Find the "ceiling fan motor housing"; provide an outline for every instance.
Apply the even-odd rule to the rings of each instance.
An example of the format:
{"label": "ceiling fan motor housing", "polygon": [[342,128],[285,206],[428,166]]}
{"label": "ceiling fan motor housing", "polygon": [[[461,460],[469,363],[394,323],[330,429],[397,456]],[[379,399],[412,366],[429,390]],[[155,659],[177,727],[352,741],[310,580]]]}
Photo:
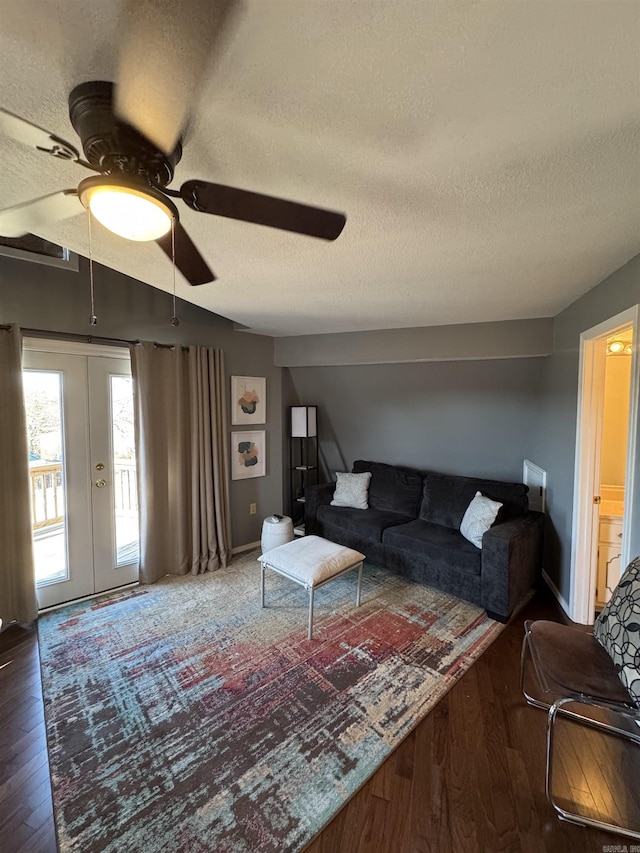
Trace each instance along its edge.
{"label": "ceiling fan motor housing", "polygon": [[81,84],[73,89],[69,96],[69,112],[71,123],[81,139],[83,149],[88,162],[99,171],[107,175],[121,175],[146,183],[151,187],[164,188],[172,181],[176,164],[181,160],[182,150],[180,141],[171,154],[167,155],[127,123],[121,121],[114,115],[113,104],[114,83],[104,81],[93,81]]}

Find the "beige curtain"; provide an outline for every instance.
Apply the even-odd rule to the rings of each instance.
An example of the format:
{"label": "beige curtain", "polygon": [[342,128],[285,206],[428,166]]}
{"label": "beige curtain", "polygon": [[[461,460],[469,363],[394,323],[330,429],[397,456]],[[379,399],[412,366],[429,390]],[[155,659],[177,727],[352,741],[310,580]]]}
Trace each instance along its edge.
{"label": "beige curtain", "polygon": [[195,574],[225,566],[231,555],[227,422],[223,351],[200,347],[166,347],[143,341],[132,348],[132,371],[134,379],[137,460],[140,513],[140,581],[151,584],[166,574]]}
{"label": "beige curtain", "polygon": [[26,423],[23,393],[21,359],[21,336],[19,326],[13,325],[8,328],[0,327],[0,615],[3,630],[13,622],[28,623],[37,618],[37,609],[32,544]]}

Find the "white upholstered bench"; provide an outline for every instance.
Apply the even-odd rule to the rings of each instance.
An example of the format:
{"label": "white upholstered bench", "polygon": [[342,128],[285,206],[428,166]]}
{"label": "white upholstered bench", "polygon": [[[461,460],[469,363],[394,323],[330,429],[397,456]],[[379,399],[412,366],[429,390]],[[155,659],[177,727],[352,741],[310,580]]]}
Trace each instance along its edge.
{"label": "white upholstered bench", "polygon": [[257,559],[261,564],[261,606],[265,608],[265,568],[269,568],[281,575],[305,587],[309,594],[308,639],[312,639],[314,596],[315,590],[332,580],[349,571],[358,568],[358,580],[356,598],[356,606],[360,606],[362,571],[365,555],[350,548],[339,545],[314,535],[310,535],[287,543],[270,550]]}

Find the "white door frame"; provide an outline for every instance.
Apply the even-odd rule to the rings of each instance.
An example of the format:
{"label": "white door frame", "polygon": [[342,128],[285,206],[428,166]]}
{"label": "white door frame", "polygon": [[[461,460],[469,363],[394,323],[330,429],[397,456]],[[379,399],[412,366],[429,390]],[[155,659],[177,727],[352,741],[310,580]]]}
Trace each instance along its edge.
{"label": "white door frame", "polygon": [[601,432],[604,385],[604,348],[602,338],[610,335],[622,327],[633,326],[633,342],[623,530],[621,566],[625,566],[630,560],[631,525],[635,488],[637,421],[639,401],[640,368],[639,335],[640,305],[636,305],[581,333],[580,339],[580,361],[579,365],[572,537],[570,605],[569,617],[576,622],[584,625],[593,622],[595,610],[596,566],[594,547],[598,533],[594,522],[593,499],[599,487],[599,437]]}
{"label": "white door frame", "polygon": [[[55,364],[68,360],[65,373],[67,391],[62,395],[65,448],[74,447],[74,453],[65,452],[65,463],[68,482],[74,484],[65,494],[65,537],[68,559],[68,576],[66,580],[55,580],[39,584],[37,588],[38,605],[40,609],[58,605],[61,600],[74,600],[138,581],[138,561],[120,565],[105,564],[117,550],[114,524],[107,507],[113,507],[113,474],[110,463],[112,452],[109,448],[99,460],[106,468],[107,488],[100,492],[93,492],[94,476],[101,478],[102,474],[93,474],[97,459],[90,458],[90,450],[111,444],[111,435],[105,425],[111,425],[108,388],[109,374],[124,372],[124,364],[130,361],[129,349],[124,346],[106,346],[66,340],[24,337],[23,342],[23,363],[30,369],[48,369],[47,357],[56,356]],[[69,501],[73,501],[73,539],[69,533]],[[68,392],[74,390],[84,405],[73,405]],[[91,447],[89,439],[91,435],[99,439]],[[75,567],[85,566],[85,572],[80,574]],[[91,396],[99,387],[103,393]]]}
{"label": "white door frame", "polygon": [[[23,371],[49,371],[59,375],[59,384],[61,413],[60,430],[64,445],[63,457],[64,463],[63,487],[64,491],[64,522],[61,538],[64,544],[66,573],[64,577],[57,576],[40,581],[36,587],[38,607],[43,608],[56,604],[62,595],[67,600],[85,596],[94,592],[93,572],[77,571],[78,566],[93,567],[91,488],[87,477],[89,454],[88,412],[84,404],[86,397],[86,370],[84,364],[74,355],[58,351],[52,364],[50,353],[26,348],[22,358]],[[72,516],[74,535],[69,535],[69,521]],[[73,448],[73,453],[68,453],[68,448]]]}

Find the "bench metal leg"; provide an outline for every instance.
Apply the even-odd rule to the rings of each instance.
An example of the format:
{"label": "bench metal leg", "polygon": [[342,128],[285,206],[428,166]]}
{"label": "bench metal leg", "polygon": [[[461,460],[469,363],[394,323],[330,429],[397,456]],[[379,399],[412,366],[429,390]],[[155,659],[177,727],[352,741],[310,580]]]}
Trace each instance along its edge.
{"label": "bench metal leg", "polygon": [[308,631],[308,639],[311,640],[312,639],[313,619],[314,595],[314,589],[312,586],[309,590],[309,608]]}
{"label": "bench metal leg", "polygon": [[[287,577],[297,583],[307,587],[307,583],[302,579],[291,575],[286,572],[262,562],[260,564],[261,577],[260,581],[261,591],[261,607],[265,608],[265,570],[267,567],[284,577]],[[363,561],[361,561],[322,581],[315,586],[319,587],[350,571],[358,567],[358,577],[356,597],[356,606],[360,606],[361,602],[361,592],[363,569]],[[315,587],[308,587],[309,595],[308,634],[308,639],[312,640],[314,599]]]}

